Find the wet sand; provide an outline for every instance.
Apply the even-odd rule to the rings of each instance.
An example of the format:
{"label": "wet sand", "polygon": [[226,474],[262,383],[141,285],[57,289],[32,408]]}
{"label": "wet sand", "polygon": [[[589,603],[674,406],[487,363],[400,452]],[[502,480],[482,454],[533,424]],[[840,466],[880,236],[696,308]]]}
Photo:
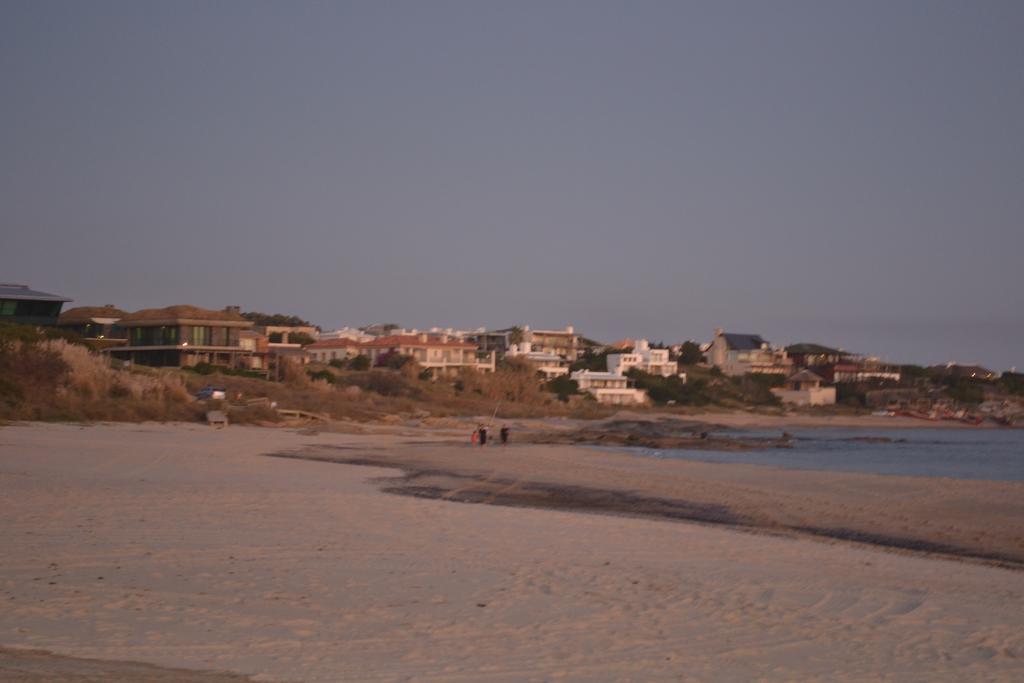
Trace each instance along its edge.
{"label": "wet sand", "polygon": [[[828,528],[858,522],[881,532],[922,526],[920,537],[1013,555],[1020,552],[1020,485],[791,472],[759,467],[659,461],[566,446],[469,449],[458,432],[400,429],[338,434],[233,427],[220,431],[192,425],[94,426],[30,425],[0,428],[0,471],[5,523],[0,529],[0,644],[79,657],[195,670],[234,672],[272,681],[937,680],[1020,680],[1024,675],[1024,571],[842,542],[810,540],[790,530],[809,518]],[[359,460],[359,466],[264,456],[272,453]],[[439,489],[439,495],[394,495],[381,490],[413,486]],[[771,533],[736,532],[729,525],[760,520]],[[573,504],[558,510],[536,508],[541,494]],[[583,515],[588,497],[609,509]],[[52,656],[52,672],[67,671],[67,660]],[[697,525],[684,520],[720,516]]]}
{"label": "wet sand", "polygon": [[225,673],[156,667],[145,663],[109,661],[59,656],[43,650],[21,650],[0,647],[0,681],[11,683],[134,683],[142,681],[149,683],[245,683],[252,678]]}

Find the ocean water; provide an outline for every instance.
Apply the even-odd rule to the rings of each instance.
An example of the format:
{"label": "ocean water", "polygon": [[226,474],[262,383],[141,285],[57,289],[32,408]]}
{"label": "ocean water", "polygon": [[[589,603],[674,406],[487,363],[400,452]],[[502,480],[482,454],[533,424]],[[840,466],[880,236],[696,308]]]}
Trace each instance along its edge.
{"label": "ocean water", "polygon": [[[891,429],[789,428],[788,432],[792,437],[792,448],[723,452],[709,451],[636,449],[629,450],[649,457],[674,458],[723,463],[751,463],[789,468],[897,475],[1009,481],[1024,481],[1024,429],[935,429],[931,428]],[[783,431],[737,431],[715,433],[730,436],[779,437]],[[890,440],[885,442],[866,441],[877,437]]]}

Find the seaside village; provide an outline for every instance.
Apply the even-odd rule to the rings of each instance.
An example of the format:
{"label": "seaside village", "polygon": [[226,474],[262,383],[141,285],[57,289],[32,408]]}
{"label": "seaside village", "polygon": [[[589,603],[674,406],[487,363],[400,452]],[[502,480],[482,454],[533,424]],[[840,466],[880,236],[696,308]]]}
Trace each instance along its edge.
{"label": "seaside village", "polygon": [[415,360],[421,380],[453,381],[467,372],[493,373],[507,361],[529,364],[539,381],[576,397],[622,406],[683,403],[717,378],[740,378],[763,391],[770,403],[796,406],[854,405],[883,414],[901,414],[925,419],[988,420],[1010,423],[1021,418],[1020,390],[1023,376],[1015,372],[999,373],[977,365],[952,363],[925,368],[887,363],[877,358],[811,342],[778,346],[758,335],[714,329],[708,341],[665,344],[642,339],[626,339],[604,343],[589,338],[570,325],[560,329],[536,329],[526,324],[497,329],[405,329],[393,324],[324,330],[287,316],[244,313],[236,306],[214,309],[185,305],[130,311],[111,305],[66,307],[72,300],[17,284],[0,284],[0,322],[56,327],[79,336],[87,345],[109,357],[112,364],[181,368],[217,368],[278,380],[286,364],[298,364],[315,376],[316,367],[360,370],[398,368],[407,359]]}

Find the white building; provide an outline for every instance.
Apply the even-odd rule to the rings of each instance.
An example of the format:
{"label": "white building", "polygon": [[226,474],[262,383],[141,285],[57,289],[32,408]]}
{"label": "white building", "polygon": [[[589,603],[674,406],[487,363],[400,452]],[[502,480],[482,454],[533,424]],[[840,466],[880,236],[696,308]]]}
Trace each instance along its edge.
{"label": "white building", "polygon": [[631,369],[636,368],[646,373],[666,377],[679,375],[685,379],[685,373],[679,373],[677,364],[669,360],[669,349],[652,349],[646,339],[636,341],[633,352],[609,354],[606,359],[608,372],[617,374],[624,375]]}
{"label": "white building", "polygon": [[633,405],[646,403],[648,399],[646,392],[632,386],[632,382],[625,376],[610,372],[596,372],[585,370],[572,372],[570,377],[577,382],[579,390],[589,393],[600,403],[620,405]]}
{"label": "white building", "polygon": [[564,330],[532,330],[528,324],[522,327],[522,341],[530,344],[533,352],[550,353],[561,357],[571,362],[578,360],[582,351],[579,335],[576,334],[572,325],[568,325]]}
{"label": "white building", "polygon": [[506,353],[506,357],[513,358],[518,358],[527,362],[539,373],[543,375],[545,380],[549,380],[555,377],[567,375],[570,370],[570,362],[561,356],[547,352],[533,350],[531,342],[521,342],[523,343],[510,345]]}
{"label": "white building", "polygon": [[356,342],[363,342],[370,341],[373,337],[356,328],[346,327],[335,330],[321,332],[315,336],[317,339],[323,341],[344,339]]}

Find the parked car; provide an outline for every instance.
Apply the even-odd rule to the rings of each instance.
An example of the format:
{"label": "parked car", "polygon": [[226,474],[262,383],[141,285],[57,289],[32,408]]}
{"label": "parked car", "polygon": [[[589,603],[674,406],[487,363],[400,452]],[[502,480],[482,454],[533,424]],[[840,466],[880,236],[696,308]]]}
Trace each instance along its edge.
{"label": "parked car", "polygon": [[225,400],[227,395],[225,387],[217,387],[210,385],[200,390],[196,393],[196,399],[201,400]]}

